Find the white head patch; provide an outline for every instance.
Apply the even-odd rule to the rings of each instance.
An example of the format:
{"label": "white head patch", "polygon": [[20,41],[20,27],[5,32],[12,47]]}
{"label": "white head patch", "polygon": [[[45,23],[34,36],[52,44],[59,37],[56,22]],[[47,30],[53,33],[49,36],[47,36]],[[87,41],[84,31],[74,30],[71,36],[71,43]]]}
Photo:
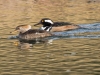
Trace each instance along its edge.
{"label": "white head patch", "polygon": [[[45,27],[41,27],[40,30],[45,30],[47,28]],[[50,31],[52,27],[50,27],[45,31]]]}
{"label": "white head patch", "polygon": [[40,30],[45,30],[46,27],[41,27]]}
{"label": "white head patch", "polygon": [[50,20],[46,20],[44,21],[52,24],[54,23]]}

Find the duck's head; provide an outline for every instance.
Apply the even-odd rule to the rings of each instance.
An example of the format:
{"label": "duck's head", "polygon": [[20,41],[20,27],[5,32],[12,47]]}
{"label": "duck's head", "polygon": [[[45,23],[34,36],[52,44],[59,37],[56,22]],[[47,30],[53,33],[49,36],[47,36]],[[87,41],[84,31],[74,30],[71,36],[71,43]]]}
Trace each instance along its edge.
{"label": "duck's head", "polygon": [[51,19],[47,18],[44,18],[40,20],[41,21],[33,26],[36,26],[42,24],[42,27],[39,29],[43,30],[50,31],[52,27],[52,26],[54,23]]}
{"label": "duck's head", "polygon": [[31,29],[31,26],[29,25],[20,25],[16,27],[15,30],[16,31],[17,31],[21,33],[23,33]]}

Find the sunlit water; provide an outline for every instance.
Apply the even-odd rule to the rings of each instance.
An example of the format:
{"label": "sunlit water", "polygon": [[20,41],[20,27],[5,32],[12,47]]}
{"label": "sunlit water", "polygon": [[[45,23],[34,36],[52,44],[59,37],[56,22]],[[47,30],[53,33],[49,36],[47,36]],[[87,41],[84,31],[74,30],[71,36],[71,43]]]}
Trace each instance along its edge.
{"label": "sunlit water", "polygon": [[[100,31],[99,27],[100,23],[94,23],[96,24],[91,24],[91,28],[87,26],[90,26],[90,24],[85,24],[84,26],[82,25],[84,28],[82,28],[70,31],[69,31],[54,33],[58,35],[61,34],[60,36],[52,37],[48,37],[48,39],[46,38],[47,41],[45,42],[39,43],[39,42],[32,44],[26,43],[20,44],[17,39],[11,39],[8,37],[13,36],[9,34],[7,38],[1,38],[0,47],[0,71],[1,75],[23,75],[40,75],[56,75],[54,74],[63,75],[67,75],[65,74],[72,75],[82,75],[86,74],[93,75],[99,75],[100,73],[100,41],[100,35],[98,32]],[[97,32],[99,34],[92,34],[93,32]],[[48,43],[48,40],[52,42],[50,42]],[[16,40],[17,42],[19,44],[16,44]],[[83,34],[87,32],[87,34]],[[82,34],[84,35],[79,35]],[[98,28],[97,26],[98,24]]]}
{"label": "sunlit water", "polygon": [[[79,25],[81,28],[75,30],[60,32],[56,32],[52,34],[56,34],[58,36],[49,37],[42,39],[42,41],[38,40],[35,40],[30,43],[26,42],[25,43],[21,43],[14,37],[18,34],[10,34],[10,32],[14,30],[14,29],[17,25],[26,24],[31,24],[31,25],[38,20],[37,15],[38,17],[40,16],[41,18],[41,15],[45,17],[44,13],[40,13],[40,14],[36,12],[33,14],[29,14],[27,13],[31,13],[30,7],[28,11],[28,6],[30,6],[24,3],[28,0],[21,0],[22,2],[24,7],[20,9],[19,10],[20,6],[17,6],[18,2],[16,2],[16,6],[14,7],[11,1],[11,5],[7,5],[9,4],[8,2],[4,2],[5,4],[3,7],[1,2],[1,4],[3,11],[4,12],[0,13],[1,17],[0,15],[0,75],[100,75],[100,23],[92,23],[93,20],[88,20],[89,22],[91,21],[91,24],[79,24]],[[61,17],[60,13],[56,14],[52,14],[57,12],[56,11],[52,11],[52,13],[46,15],[48,15],[54,17],[54,15],[58,15]],[[39,6],[34,5],[34,8],[32,8],[36,11]],[[14,8],[17,10],[12,12],[10,10],[11,7],[13,11]],[[4,6],[7,4],[6,9]],[[31,6],[33,6],[31,3],[30,1]],[[36,13],[36,16],[33,15]],[[43,8],[41,7],[41,9],[45,9]],[[51,10],[47,11],[50,12],[50,11]],[[58,10],[59,12],[61,11],[59,10]],[[36,21],[34,19],[35,17]],[[86,21],[87,21],[87,19],[85,19]]]}

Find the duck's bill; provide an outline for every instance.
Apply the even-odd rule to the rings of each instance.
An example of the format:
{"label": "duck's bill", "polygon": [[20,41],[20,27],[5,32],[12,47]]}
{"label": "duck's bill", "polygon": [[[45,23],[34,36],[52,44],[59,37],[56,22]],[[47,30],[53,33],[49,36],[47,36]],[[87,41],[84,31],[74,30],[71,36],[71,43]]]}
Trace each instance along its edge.
{"label": "duck's bill", "polygon": [[20,31],[17,30],[15,30],[9,33],[15,33]]}
{"label": "duck's bill", "polygon": [[33,25],[36,26],[42,24],[39,22],[39,23]]}

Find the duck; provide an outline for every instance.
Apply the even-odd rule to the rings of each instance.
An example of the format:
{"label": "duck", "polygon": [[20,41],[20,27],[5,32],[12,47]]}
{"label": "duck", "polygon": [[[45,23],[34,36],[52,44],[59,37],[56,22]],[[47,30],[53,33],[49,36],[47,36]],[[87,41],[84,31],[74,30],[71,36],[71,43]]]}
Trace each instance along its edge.
{"label": "duck", "polygon": [[[18,38],[18,39],[23,40],[32,40],[37,38],[41,38],[51,36],[53,35],[49,32],[45,30],[36,29],[32,29],[31,25],[20,25],[18,26],[17,26],[13,32],[10,33],[12,33],[17,31],[18,33],[19,31]],[[46,29],[49,30],[49,28]]]}
{"label": "duck", "polygon": [[[37,24],[33,24],[35,25],[33,26],[42,25],[40,28],[40,30],[45,30],[49,31],[54,32],[58,32],[65,31],[72,30],[80,28],[79,26],[68,22],[54,22],[50,19],[48,18],[45,18],[41,19]],[[49,30],[47,30],[47,29],[48,29]]]}

